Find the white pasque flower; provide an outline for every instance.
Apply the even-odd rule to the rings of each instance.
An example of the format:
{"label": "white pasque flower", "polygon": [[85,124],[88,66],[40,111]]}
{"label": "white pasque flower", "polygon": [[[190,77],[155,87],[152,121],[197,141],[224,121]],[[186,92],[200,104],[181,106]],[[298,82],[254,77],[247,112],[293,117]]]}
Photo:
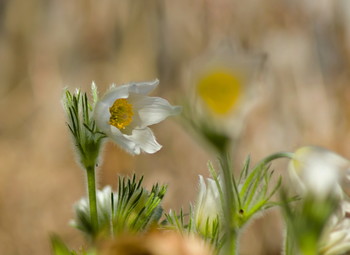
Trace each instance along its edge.
{"label": "white pasque flower", "polygon": [[196,203],[194,209],[194,216],[195,222],[197,229],[203,233],[207,230],[212,231],[211,227],[214,221],[220,220],[222,216],[222,208],[220,194],[219,189],[215,181],[211,178],[207,178],[205,183],[203,176],[199,175],[199,191]]}
{"label": "white pasque flower", "polygon": [[329,221],[320,241],[320,254],[325,255],[335,255],[344,254],[350,251],[350,215],[349,217],[350,209],[350,203],[347,201],[342,201],[340,209],[336,214],[332,215]]}
{"label": "white pasque flower", "polygon": [[[101,190],[96,190],[96,198],[98,217],[98,221],[100,225],[104,225],[109,224],[112,220],[112,212],[116,210],[116,204],[115,202],[112,209],[111,197],[113,192],[114,201],[118,200],[118,194],[115,193],[110,186],[106,186]],[[79,229],[85,231],[91,228],[92,224],[89,220],[90,220],[90,212],[89,201],[87,197],[82,197],[74,206],[76,214],[76,219],[71,221],[71,224]],[[89,223],[89,226],[85,225]]]}
{"label": "white pasque flower", "polygon": [[171,115],[179,114],[181,107],[170,105],[168,101],[162,98],[156,97],[152,97],[146,96],[159,84],[158,79],[150,82],[131,83],[111,88],[96,104],[94,111],[94,117],[97,127],[123,149],[132,154],[140,154],[142,150],[147,153],[154,153],[161,149],[161,145],[156,140],[152,131],[148,126],[158,123]]}
{"label": "white pasque flower", "polygon": [[296,185],[302,193],[310,192],[321,199],[327,197],[330,193],[341,199],[343,196],[346,180],[350,170],[350,163],[348,160],[333,152],[323,148],[315,146],[306,146],[295,151],[293,158],[289,165],[289,171],[291,179],[294,185]]}

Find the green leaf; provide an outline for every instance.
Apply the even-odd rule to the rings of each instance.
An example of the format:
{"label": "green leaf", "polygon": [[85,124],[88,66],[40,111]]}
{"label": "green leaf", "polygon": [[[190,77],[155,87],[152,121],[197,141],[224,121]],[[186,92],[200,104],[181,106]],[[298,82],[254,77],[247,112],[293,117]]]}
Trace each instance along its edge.
{"label": "green leaf", "polygon": [[52,236],[51,237],[51,242],[53,253],[55,255],[76,255],[76,253],[69,250],[62,240],[58,237],[59,236],[54,235]]}

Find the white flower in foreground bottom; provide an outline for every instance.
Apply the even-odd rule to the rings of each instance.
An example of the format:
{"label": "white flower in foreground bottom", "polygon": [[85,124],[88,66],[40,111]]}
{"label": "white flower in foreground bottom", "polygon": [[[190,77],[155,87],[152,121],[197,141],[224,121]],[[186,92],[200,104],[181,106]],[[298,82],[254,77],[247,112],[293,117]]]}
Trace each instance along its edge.
{"label": "white flower in foreground bottom", "polygon": [[350,210],[350,205],[348,201],[343,201],[340,208],[339,213],[335,214],[331,217],[327,227],[326,228],[321,239],[320,246],[320,254],[325,255],[335,255],[344,254],[350,250],[350,218],[349,214]]}
{"label": "white flower in foreground bottom", "polygon": [[[100,190],[96,190],[97,202],[98,220],[98,224],[104,226],[108,224],[112,221],[112,211],[116,211],[116,204],[114,204],[114,208],[112,210],[111,197],[113,192],[114,199],[116,200],[118,199],[118,195],[112,191],[111,186],[107,186]],[[71,221],[71,224],[75,227],[89,234],[93,227],[90,218],[90,212],[89,201],[87,197],[84,197],[77,202],[74,206],[76,215],[76,219]]]}
{"label": "white flower in foreground bottom", "polygon": [[321,199],[326,198],[330,193],[340,198],[344,197],[342,188],[346,188],[345,185],[346,176],[350,169],[350,162],[346,159],[333,152],[323,148],[315,146],[307,146],[301,148],[296,151],[289,165],[289,171],[291,179],[294,185],[297,185],[301,192],[301,193],[310,192]]}
{"label": "white flower in foreground bottom", "polygon": [[147,153],[154,153],[161,149],[161,145],[157,143],[153,133],[148,126],[158,123],[171,115],[179,114],[181,107],[170,105],[167,100],[157,97],[150,97],[146,95],[154,89],[160,81],[156,80],[151,82],[143,82],[126,84],[118,87],[112,87],[97,103],[94,110],[94,117],[97,127],[123,149],[132,154],[140,154],[142,150]]}
{"label": "white flower in foreground bottom", "polygon": [[220,193],[217,185],[215,181],[211,178],[207,178],[205,183],[203,176],[199,175],[199,192],[195,206],[194,210],[194,216],[197,229],[203,233],[203,234],[207,231],[211,232],[213,231],[212,227],[214,222],[220,220],[222,216],[221,202],[220,197]]}

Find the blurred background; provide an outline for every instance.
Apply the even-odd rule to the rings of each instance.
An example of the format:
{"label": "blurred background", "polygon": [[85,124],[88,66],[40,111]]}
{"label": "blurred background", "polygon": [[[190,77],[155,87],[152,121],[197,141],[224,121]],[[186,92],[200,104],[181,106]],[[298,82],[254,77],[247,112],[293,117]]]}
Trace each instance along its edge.
{"label": "blurred background", "polygon": [[[102,94],[113,83],[120,84],[128,82],[160,79],[160,86],[153,94],[167,99],[175,105],[183,95],[192,93],[197,71],[211,62],[214,57],[224,50],[225,57],[234,67],[248,71],[247,95],[241,103],[242,112],[240,137],[237,152],[234,156],[236,169],[240,169],[247,154],[251,154],[253,163],[275,151],[292,151],[303,145],[312,144],[324,146],[350,158],[349,107],[350,91],[350,2],[346,0],[248,0],[244,1],[230,0],[176,0],[135,0],[131,1],[111,0],[10,0],[0,0],[0,239],[0,254],[12,255],[23,254],[50,255],[49,235],[56,232],[72,248],[79,248],[84,242],[78,231],[69,226],[69,221],[73,216],[73,203],[85,194],[85,175],[76,163],[61,103],[63,87],[89,89],[92,81],[96,82]],[[98,171],[99,186],[110,185],[115,187],[118,174],[144,174],[146,187],[158,181],[169,185],[164,204],[165,209],[187,207],[196,198],[198,174],[208,176],[206,164],[213,156],[175,117],[152,127],[163,149],[155,155],[130,156],[109,142],[104,150],[104,160]],[[242,238],[241,254],[279,254],[282,242],[282,225],[278,211],[273,210],[251,224]],[[287,161],[273,166],[279,174],[284,175]]]}

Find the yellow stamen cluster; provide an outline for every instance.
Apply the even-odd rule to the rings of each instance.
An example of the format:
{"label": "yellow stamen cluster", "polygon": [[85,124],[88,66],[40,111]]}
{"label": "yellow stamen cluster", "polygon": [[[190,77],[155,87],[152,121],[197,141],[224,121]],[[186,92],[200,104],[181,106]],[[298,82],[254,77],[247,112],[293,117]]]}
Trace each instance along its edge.
{"label": "yellow stamen cluster", "polygon": [[217,114],[225,114],[229,112],[236,103],[238,99],[241,94],[241,89],[243,81],[242,77],[232,72],[231,70],[223,68],[223,69],[220,68],[207,73],[198,81],[197,90],[199,95],[206,104],[210,108]]}
{"label": "yellow stamen cluster", "polygon": [[110,117],[109,124],[114,126],[119,129],[124,129],[132,122],[132,118],[134,114],[132,104],[131,104],[126,100],[128,99],[121,98],[117,99],[109,109],[110,113]]}

